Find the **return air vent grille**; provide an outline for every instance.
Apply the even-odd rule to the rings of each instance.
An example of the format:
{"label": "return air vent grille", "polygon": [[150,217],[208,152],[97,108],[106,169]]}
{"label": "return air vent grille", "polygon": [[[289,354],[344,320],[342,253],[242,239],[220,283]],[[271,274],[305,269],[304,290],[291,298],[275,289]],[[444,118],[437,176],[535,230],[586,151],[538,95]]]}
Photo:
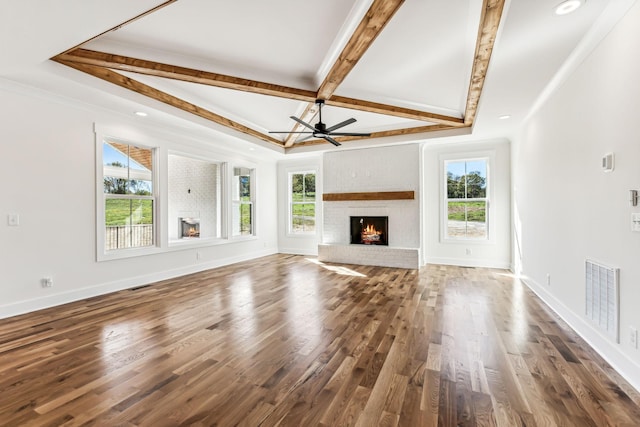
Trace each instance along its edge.
{"label": "return air vent grille", "polygon": [[588,318],[604,332],[619,343],[618,325],[619,321],[619,269],[606,266],[587,259],[585,264],[586,292],[586,302],[585,313]]}

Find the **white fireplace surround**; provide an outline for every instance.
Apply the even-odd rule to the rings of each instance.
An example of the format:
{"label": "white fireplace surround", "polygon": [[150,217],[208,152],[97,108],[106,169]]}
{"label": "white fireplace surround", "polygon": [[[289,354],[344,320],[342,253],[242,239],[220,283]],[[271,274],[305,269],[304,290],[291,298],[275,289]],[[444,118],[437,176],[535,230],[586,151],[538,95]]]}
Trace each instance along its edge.
{"label": "white fireplace surround", "polygon": [[[413,192],[415,199],[356,200],[322,201],[323,217],[322,238],[318,248],[318,256],[320,261],[416,269],[420,267],[421,228],[420,205],[420,149],[418,145],[402,145],[390,147],[379,147],[374,149],[329,151],[323,155],[323,194],[375,193],[379,194],[391,192]],[[388,216],[388,246],[350,245],[350,216]]]}
{"label": "white fireplace surround", "polygon": [[[325,262],[330,262],[414,269],[418,269],[420,256],[419,249],[419,228],[417,218],[412,218],[415,216],[417,200],[390,200],[388,201],[360,201],[338,202],[324,202],[324,222],[322,243],[318,247],[318,260]],[[388,228],[389,232],[388,240],[389,246],[350,244],[350,216],[385,216],[389,218]]]}

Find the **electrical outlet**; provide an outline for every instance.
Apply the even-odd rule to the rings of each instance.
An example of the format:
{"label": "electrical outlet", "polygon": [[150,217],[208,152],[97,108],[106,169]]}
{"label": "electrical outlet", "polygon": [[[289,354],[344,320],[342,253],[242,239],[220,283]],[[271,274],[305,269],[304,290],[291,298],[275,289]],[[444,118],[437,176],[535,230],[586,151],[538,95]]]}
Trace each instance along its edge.
{"label": "electrical outlet", "polygon": [[470,248],[466,248],[466,255],[472,255],[472,249]]}
{"label": "electrical outlet", "polygon": [[546,282],[547,286],[550,286],[551,284],[551,275],[548,273],[547,272],[546,278]]}
{"label": "electrical outlet", "polygon": [[46,278],[42,278],[41,281],[42,287],[47,288],[52,287],[53,285],[53,279],[49,277],[44,277]]}
{"label": "electrical outlet", "polygon": [[629,342],[633,349],[638,349],[638,336],[637,329],[633,327],[629,327]]}

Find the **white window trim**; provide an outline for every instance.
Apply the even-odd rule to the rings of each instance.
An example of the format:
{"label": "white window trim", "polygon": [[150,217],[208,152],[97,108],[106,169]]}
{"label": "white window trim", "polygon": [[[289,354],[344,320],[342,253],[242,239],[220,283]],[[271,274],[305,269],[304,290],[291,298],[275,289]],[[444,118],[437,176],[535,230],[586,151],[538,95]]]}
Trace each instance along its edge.
{"label": "white window trim", "polygon": [[[226,187],[228,196],[228,206],[226,210],[227,214],[227,235],[229,240],[234,241],[249,240],[253,240],[257,239],[256,208],[257,182],[256,175],[256,166],[248,163],[238,163],[230,166],[227,174],[229,183]],[[234,170],[237,168],[251,169],[250,178],[250,199],[249,203],[251,204],[251,233],[248,235],[234,235],[233,224],[233,212],[236,204],[242,204],[242,201],[234,199],[233,191],[233,187],[235,179]]]}
{"label": "white window trim", "polygon": [[[95,179],[96,189],[96,257],[97,261],[105,261],[153,254],[162,252],[160,245],[159,232],[161,225],[159,219],[160,219],[159,174],[158,162],[159,158],[158,154],[159,148],[151,145],[116,136],[106,132],[96,125],[95,129],[96,141],[95,139],[96,150],[96,175]],[[154,244],[151,246],[136,248],[126,248],[108,251],[105,248],[105,203],[106,197],[104,193],[104,183],[103,146],[105,140],[110,140],[117,141],[122,143],[151,149],[153,153],[152,161],[154,166],[152,173],[153,189],[153,196],[148,196],[145,198],[153,198],[154,202],[153,217],[153,238]]]}
{"label": "white window trim", "polygon": [[[244,241],[258,240],[259,227],[256,207],[260,194],[259,169],[257,164],[250,161],[237,159],[227,153],[211,152],[195,146],[193,151],[184,147],[190,147],[187,143],[172,141],[162,134],[125,125],[119,125],[94,123],[95,147],[95,168],[96,258],[98,262],[136,257],[161,253],[168,253],[189,249],[234,244]],[[104,227],[105,219],[103,189],[103,151],[102,142],[109,139],[154,150],[154,165],[153,176],[155,201],[154,214],[154,246],[139,248],[128,248],[105,252],[105,237]],[[167,205],[168,193],[168,153],[176,154],[221,164],[221,214],[222,218],[220,238],[206,238],[182,242],[168,241],[168,209]],[[231,190],[234,166],[252,169],[252,235],[232,236],[231,211],[232,207]]]}
{"label": "white window trim", "polygon": [[[496,244],[495,229],[495,204],[492,199],[495,186],[492,169],[496,162],[496,154],[494,150],[487,151],[473,151],[439,155],[440,173],[440,193],[439,197],[440,209],[440,242],[448,244],[469,245]],[[486,198],[478,199],[465,199],[469,201],[480,200],[487,200],[487,237],[482,239],[474,238],[454,238],[447,235],[448,216],[447,195],[447,178],[446,163],[458,161],[471,161],[474,160],[487,160],[487,181],[488,181]]]}
{"label": "white window trim", "polygon": [[[292,169],[287,171],[287,216],[286,233],[287,237],[303,237],[316,236],[318,233],[318,198],[319,194],[318,189],[318,173],[316,169]],[[293,204],[291,187],[292,183],[292,175],[295,174],[314,174],[316,181],[316,196],[314,202],[296,202],[299,204],[308,204],[313,203],[315,206],[315,230],[312,232],[292,232],[293,208]]]}

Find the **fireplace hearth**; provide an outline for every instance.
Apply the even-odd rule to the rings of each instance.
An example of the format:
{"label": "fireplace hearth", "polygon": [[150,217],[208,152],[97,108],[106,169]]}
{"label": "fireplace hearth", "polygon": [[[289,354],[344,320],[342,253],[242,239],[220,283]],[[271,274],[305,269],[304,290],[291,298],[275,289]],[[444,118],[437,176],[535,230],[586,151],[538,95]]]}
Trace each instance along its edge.
{"label": "fireplace hearth", "polygon": [[350,244],[379,245],[388,246],[388,216],[350,216],[350,223],[351,237]]}

